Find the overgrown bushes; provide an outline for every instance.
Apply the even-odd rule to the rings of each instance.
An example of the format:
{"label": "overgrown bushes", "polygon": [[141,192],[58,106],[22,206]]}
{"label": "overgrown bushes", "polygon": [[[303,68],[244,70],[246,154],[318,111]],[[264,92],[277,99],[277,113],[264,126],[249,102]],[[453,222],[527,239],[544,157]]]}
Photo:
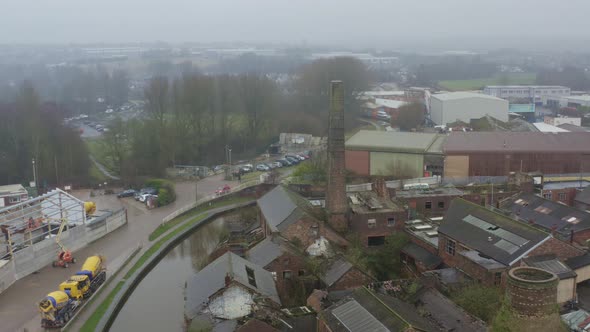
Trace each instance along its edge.
{"label": "overgrown bushes", "polygon": [[145,182],[145,186],[155,188],[158,192],[158,205],[161,206],[167,205],[175,201],[176,197],[174,184],[170,181],[163,179],[154,178],[156,179],[150,179]]}
{"label": "overgrown bushes", "polygon": [[500,287],[488,287],[480,285],[472,285],[461,289],[450,296],[454,301],[468,312],[477,317],[483,320],[489,324],[494,320],[494,318],[499,311],[504,297]]}

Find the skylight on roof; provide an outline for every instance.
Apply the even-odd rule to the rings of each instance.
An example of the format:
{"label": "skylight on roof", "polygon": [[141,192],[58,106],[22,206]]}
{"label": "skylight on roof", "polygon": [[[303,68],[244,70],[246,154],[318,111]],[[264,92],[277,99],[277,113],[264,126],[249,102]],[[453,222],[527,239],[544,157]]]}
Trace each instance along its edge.
{"label": "skylight on roof", "polygon": [[538,206],[538,207],[534,209],[535,211],[540,213],[547,214],[551,213],[552,211],[551,209],[543,206]]}
{"label": "skylight on roof", "polygon": [[580,222],[580,219],[577,218],[572,216],[573,217],[569,217],[565,216],[567,217],[562,218],[569,223],[574,224],[576,224]]}

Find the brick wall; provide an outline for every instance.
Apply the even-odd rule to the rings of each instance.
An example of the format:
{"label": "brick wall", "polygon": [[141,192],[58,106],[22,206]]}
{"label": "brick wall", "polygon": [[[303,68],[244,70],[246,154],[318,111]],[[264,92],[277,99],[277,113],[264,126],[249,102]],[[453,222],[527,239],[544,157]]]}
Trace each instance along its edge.
{"label": "brick wall", "polygon": [[560,189],[542,190],[542,197],[552,200],[552,201],[561,202],[569,206],[574,206],[574,200],[576,193],[576,188],[562,188]]}
{"label": "brick wall", "polygon": [[289,294],[288,289],[289,289],[288,284],[289,280],[284,277],[284,272],[290,272],[291,276],[290,280],[293,280],[298,277],[300,271],[306,272],[303,258],[300,256],[286,252],[263,268],[266,269],[265,270],[276,273],[276,287],[280,298],[283,303],[288,303]]}
{"label": "brick wall", "polygon": [[574,233],[574,236],[573,241],[579,244],[583,245],[587,245],[587,241],[590,240],[590,229],[585,230],[579,231]]}
{"label": "brick wall", "polygon": [[308,216],[304,216],[298,221],[290,225],[284,230],[281,233],[281,235],[291,241],[296,238],[300,240],[304,248],[306,248],[314,242],[320,235],[322,223]]}
{"label": "brick wall", "polygon": [[[403,199],[409,206],[417,212],[428,217],[443,216],[447,210],[450,204],[453,199],[460,196],[424,196],[422,197],[415,197]],[[427,208],[427,202],[430,202],[430,208]]]}
{"label": "brick wall", "polygon": [[374,281],[374,279],[369,276],[358,269],[353,267],[338,280],[338,281],[328,288],[329,291],[333,291],[353,289],[357,288],[361,286],[366,285]]}
{"label": "brick wall", "polygon": [[[407,215],[405,211],[400,211],[398,212],[370,213],[356,214],[351,215],[349,227],[351,232],[358,234],[363,244],[367,246],[369,237],[378,236],[387,236],[396,231],[402,231],[405,225],[405,221],[407,221]],[[388,226],[388,219],[393,217],[394,221],[394,226]],[[369,219],[375,219],[375,226],[369,226]]]}
{"label": "brick wall", "polygon": [[552,237],[537,248],[528,254],[529,257],[541,255],[554,254],[560,259],[565,259],[582,255],[584,251],[575,247],[568,243],[562,241],[558,239]]}

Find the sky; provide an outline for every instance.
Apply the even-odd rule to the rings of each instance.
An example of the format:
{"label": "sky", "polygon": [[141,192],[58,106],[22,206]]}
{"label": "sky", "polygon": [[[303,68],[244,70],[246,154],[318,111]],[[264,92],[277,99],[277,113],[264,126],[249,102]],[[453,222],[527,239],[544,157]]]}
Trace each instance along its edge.
{"label": "sky", "polygon": [[164,41],[169,42],[226,42],[343,45],[389,49],[405,46],[425,47],[441,45],[458,48],[507,47],[561,43],[574,48],[579,40],[590,40],[589,0],[402,0],[208,0],[0,0],[3,15],[0,21],[0,43],[112,43]]}

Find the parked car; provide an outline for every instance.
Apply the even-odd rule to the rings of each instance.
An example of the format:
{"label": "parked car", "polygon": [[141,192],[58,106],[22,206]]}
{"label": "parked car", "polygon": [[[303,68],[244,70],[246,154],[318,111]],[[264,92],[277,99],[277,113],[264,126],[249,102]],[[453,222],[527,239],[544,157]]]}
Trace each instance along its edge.
{"label": "parked car", "polygon": [[284,167],[289,166],[293,165],[292,164],[291,162],[286,159],[278,159],[277,162],[280,162]]}
{"label": "parked car", "polygon": [[282,163],[278,161],[275,161],[271,163],[275,168],[279,168],[283,167],[283,164]]}
{"label": "parked car", "polygon": [[119,198],[128,197],[136,196],[134,195],[138,192],[135,190],[131,189],[127,189],[117,194],[118,199]]}
{"label": "parked car", "polygon": [[285,156],[285,159],[289,161],[290,162],[294,165],[299,163],[300,161],[299,159],[293,156]]}
{"label": "parked car", "polygon": [[140,200],[141,196],[145,194],[156,195],[158,194],[158,192],[155,188],[147,187],[148,188],[144,188],[140,189],[140,191],[136,193],[134,197],[136,200]]}
{"label": "parked car", "polygon": [[306,158],[299,154],[295,155],[295,157],[300,158],[298,159],[302,161],[306,160]]}
{"label": "parked car", "polygon": [[252,166],[248,165],[244,165],[239,168],[242,170],[242,174],[244,173],[248,173],[253,171],[255,169]]}
{"label": "parked car", "polygon": [[158,196],[158,195],[146,193],[145,193],[141,195],[140,196],[139,201],[143,203],[145,203],[149,197],[152,197],[157,198]]}
{"label": "parked car", "polygon": [[270,167],[264,164],[260,164],[256,165],[256,170],[259,171],[269,171],[270,169]]}
{"label": "parked car", "polygon": [[220,187],[215,191],[216,196],[219,196],[227,194],[231,192],[231,187],[227,184],[222,187]]}

